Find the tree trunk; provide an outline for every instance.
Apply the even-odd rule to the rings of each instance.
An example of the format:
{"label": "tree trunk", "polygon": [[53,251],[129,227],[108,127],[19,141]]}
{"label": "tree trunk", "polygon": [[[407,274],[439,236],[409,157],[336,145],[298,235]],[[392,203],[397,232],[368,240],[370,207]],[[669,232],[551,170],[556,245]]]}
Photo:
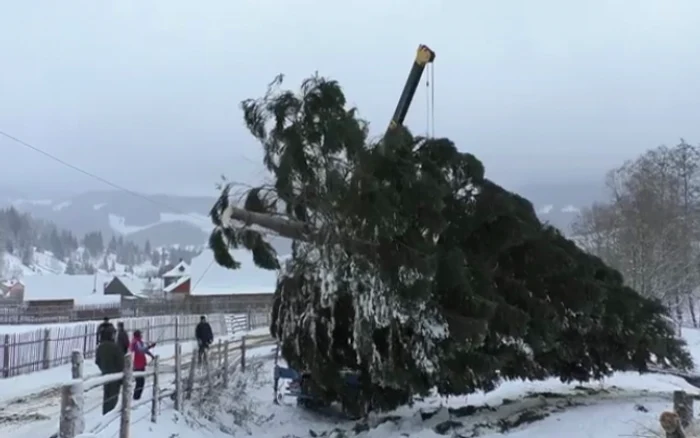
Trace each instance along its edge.
{"label": "tree trunk", "polygon": [[697,316],[695,310],[695,306],[694,299],[691,293],[688,296],[688,303],[689,311],[692,321],[693,326],[694,328],[698,328],[698,323]]}

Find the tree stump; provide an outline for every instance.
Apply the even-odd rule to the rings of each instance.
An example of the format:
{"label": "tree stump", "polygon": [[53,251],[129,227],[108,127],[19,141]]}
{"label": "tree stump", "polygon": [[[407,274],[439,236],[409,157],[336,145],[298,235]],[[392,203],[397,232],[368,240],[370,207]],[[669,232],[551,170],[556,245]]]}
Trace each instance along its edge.
{"label": "tree stump", "polygon": [[686,435],[683,427],[682,427],[680,418],[678,414],[674,412],[667,411],[662,413],[659,420],[660,424],[666,435],[666,438],[686,438]]}
{"label": "tree stump", "polygon": [[682,391],[674,391],[673,396],[673,409],[675,413],[679,416],[681,427],[686,428],[692,423],[693,417],[693,399],[686,392]]}

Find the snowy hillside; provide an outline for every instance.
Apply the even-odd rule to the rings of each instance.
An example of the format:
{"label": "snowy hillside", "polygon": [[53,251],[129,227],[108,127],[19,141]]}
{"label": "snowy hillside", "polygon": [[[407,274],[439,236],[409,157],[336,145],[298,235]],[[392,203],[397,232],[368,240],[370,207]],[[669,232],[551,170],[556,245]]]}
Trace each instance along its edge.
{"label": "snowy hillside", "polygon": [[[2,254],[2,265],[0,265],[0,276],[9,279],[20,279],[30,275],[55,274],[66,274],[67,263],[58,259],[49,251],[42,252],[37,250],[33,254],[33,262],[29,264],[24,264],[20,258],[14,255],[6,253]],[[113,253],[109,255],[91,258],[89,262],[92,267],[99,273],[110,273],[115,275],[133,272],[134,275],[141,276],[146,276],[154,272],[158,271],[159,267],[154,265],[149,261],[137,264],[132,267],[122,264],[116,262],[116,257]],[[108,262],[109,269],[103,269],[105,258]],[[83,254],[79,250],[78,255]]]}

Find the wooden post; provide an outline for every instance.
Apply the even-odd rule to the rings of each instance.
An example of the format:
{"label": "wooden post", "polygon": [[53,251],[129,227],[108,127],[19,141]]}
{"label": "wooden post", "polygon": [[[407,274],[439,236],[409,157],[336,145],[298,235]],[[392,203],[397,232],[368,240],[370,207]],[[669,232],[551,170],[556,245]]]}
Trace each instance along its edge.
{"label": "wooden post", "polygon": [[175,348],[175,392],[174,409],[179,412],[181,408],[182,398],[182,378],[181,373],[182,357],[182,353],[181,344],[176,341]]}
{"label": "wooden post", "polygon": [[241,361],[240,359],[241,367],[241,371],[245,373],[246,363],[246,337],[244,334],[241,339]]}
{"label": "wooden post", "polygon": [[252,317],[252,313],[250,308],[248,308],[247,313],[247,331],[251,331],[253,327]]}
{"label": "wooden post", "polygon": [[83,384],[82,380],[74,380],[71,384],[63,386],[61,390],[61,407],[59,423],[59,431],[58,438],[74,438],[84,432],[83,403]]}
{"label": "wooden post", "polygon": [[189,400],[191,397],[194,385],[195,373],[196,368],[197,364],[197,360],[198,354],[196,349],[192,353],[192,358],[190,364],[188,380],[187,391],[186,399]]}
{"label": "wooden post", "polygon": [[174,320],[175,330],[175,339],[176,341],[180,339],[179,330],[179,325],[180,327],[179,320],[179,316],[176,315]]}
{"label": "wooden post", "polygon": [[3,377],[7,379],[10,375],[10,335],[6,333],[4,338],[3,359]]}
{"label": "wooden post", "polygon": [[87,324],[85,326],[84,340],[83,345],[83,353],[84,357],[87,357],[88,353],[88,342],[92,335],[89,330],[90,326],[91,325]]}
{"label": "wooden post", "polygon": [[80,350],[73,350],[71,354],[71,373],[72,379],[82,379],[83,377],[84,358]]}
{"label": "wooden post", "polygon": [[688,428],[692,421],[693,417],[693,399],[684,391],[676,390],[673,394],[673,406],[674,412],[678,414],[682,428]]}
{"label": "wooden post", "polygon": [[223,354],[223,388],[228,388],[229,382],[229,339],[224,343]]}
{"label": "wooden post", "polygon": [[208,360],[207,359],[204,363],[207,382],[209,392],[213,392],[213,380],[211,374],[210,365]]}
{"label": "wooden post", "polygon": [[130,354],[125,355],[123,379],[122,384],[122,392],[121,394],[122,400],[120,416],[120,421],[119,438],[129,438],[130,417],[133,393],[133,384],[134,380],[133,376],[132,355]]}
{"label": "wooden post", "polygon": [[223,340],[219,339],[217,345],[217,350],[218,364],[217,368],[220,369],[222,365],[223,361],[222,354],[222,341]]}
{"label": "wooden post", "polygon": [[152,343],[152,339],[150,335],[151,329],[151,320],[149,319],[146,320],[146,325],[145,330],[144,337],[143,339],[147,340]]}
{"label": "wooden post", "polygon": [[50,368],[51,361],[50,344],[50,329],[45,329],[44,332],[43,340],[42,363],[42,368],[45,370]]}
{"label": "wooden post", "polygon": [[153,390],[152,394],[151,407],[151,422],[156,423],[157,419],[159,396],[159,357],[160,356],[156,355],[153,361],[153,384],[152,388]]}

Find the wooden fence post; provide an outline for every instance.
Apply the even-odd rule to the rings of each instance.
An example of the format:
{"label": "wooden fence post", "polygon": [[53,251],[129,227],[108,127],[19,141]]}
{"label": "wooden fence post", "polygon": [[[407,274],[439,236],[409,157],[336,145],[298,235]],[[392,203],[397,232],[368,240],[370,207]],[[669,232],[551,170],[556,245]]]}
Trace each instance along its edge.
{"label": "wooden fence post", "polygon": [[82,380],[74,380],[71,384],[63,386],[61,392],[61,403],[59,425],[59,431],[58,438],[74,438],[84,432],[83,405],[83,384]]}
{"label": "wooden fence post", "polygon": [[132,382],[134,381],[133,376],[132,355],[130,354],[125,355],[121,398],[122,396],[122,400],[120,416],[120,421],[119,438],[129,438],[130,417],[133,392]]}
{"label": "wooden fence post", "polygon": [[192,358],[190,364],[189,374],[188,378],[187,393],[186,398],[188,401],[191,397],[194,385],[195,376],[195,372],[197,364],[198,353],[196,349],[192,353]]}
{"label": "wooden fence post", "polygon": [[43,340],[42,363],[42,368],[45,370],[50,368],[51,357],[50,350],[50,329],[45,329],[44,332]]}
{"label": "wooden fence post", "polygon": [[228,388],[229,382],[229,339],[224,343],[223,352],[223,388]]}
{"label": "wooden fence post", "polygon": [[218,364],[217,368],[220,368],[223,362],[222,353],[222,343],[223,343],[221,339],[219,339],[217,345],[217,350]]}
{"label": "wooden fence post", "polygon": [[90,325],[86,323],[85,328],[84,338],[83,347],[83,354],[86,358],[88,354],[88,341],[91,335],[89,332]]}
{"label": "wooden fence post", "polygon": [[10,335],[6,333],[4,338],[3,359],[3,377],[7,379],[10,375]]}
{"label": "wooden fence post", "polygon": [[156,423],[157,413],[158,413],[159,393],[159,357],[160,356],[156,355],[153,361],[153,384],[152,388],[153,390],[152,394],[151,407],[151,422]]}
{"label": "wooden fence post", "polygon": [[148,319],[146,321],[145,331],[144,335],[145,335],[143,339],[144,339],[148,340],[152,342],[152,339],[150,335],[151,329],[151,321],[152,320]]}
{"label": "wooden fence post", "polygon": [[253,327],[252,316],[253,315],[251,310],[252,309],[248,308],[247,313],[247,331],[251,331]]}
{"label": "wooden fence post", "polygon": [[179,330],[179,325],[180,327],[179,320],[179,316],[176,315],[175,318],[174,322],[175,328],[175,339],[176,341],[180,339]]}
{"label": "wooden fence post", "polygon": [[241,371],[245,373],[246,361],[246,337],[244,334],[241,339]]}
{"label": "wooden fence post", "polygon": [[182,351],[181,344],[176,341],[175,348],[175,393],[174,408],[176,411],[180,411],[182,407],[182,378],[181,374],[182,356]]}
{"label": "wooden fence post", "polygon": [[73,350],[71,354],[71,374],[73,379],[82,379],[83,377],[84,358],[82,354],[79,350]]}
{"label": "wooden fence post", "polygon": [[674,411],[678,414],[681,424],[682,428],[687,428],[691,424],[693,417],[693,399],[684,391],[676,390],[673,394],[673,405]]}

